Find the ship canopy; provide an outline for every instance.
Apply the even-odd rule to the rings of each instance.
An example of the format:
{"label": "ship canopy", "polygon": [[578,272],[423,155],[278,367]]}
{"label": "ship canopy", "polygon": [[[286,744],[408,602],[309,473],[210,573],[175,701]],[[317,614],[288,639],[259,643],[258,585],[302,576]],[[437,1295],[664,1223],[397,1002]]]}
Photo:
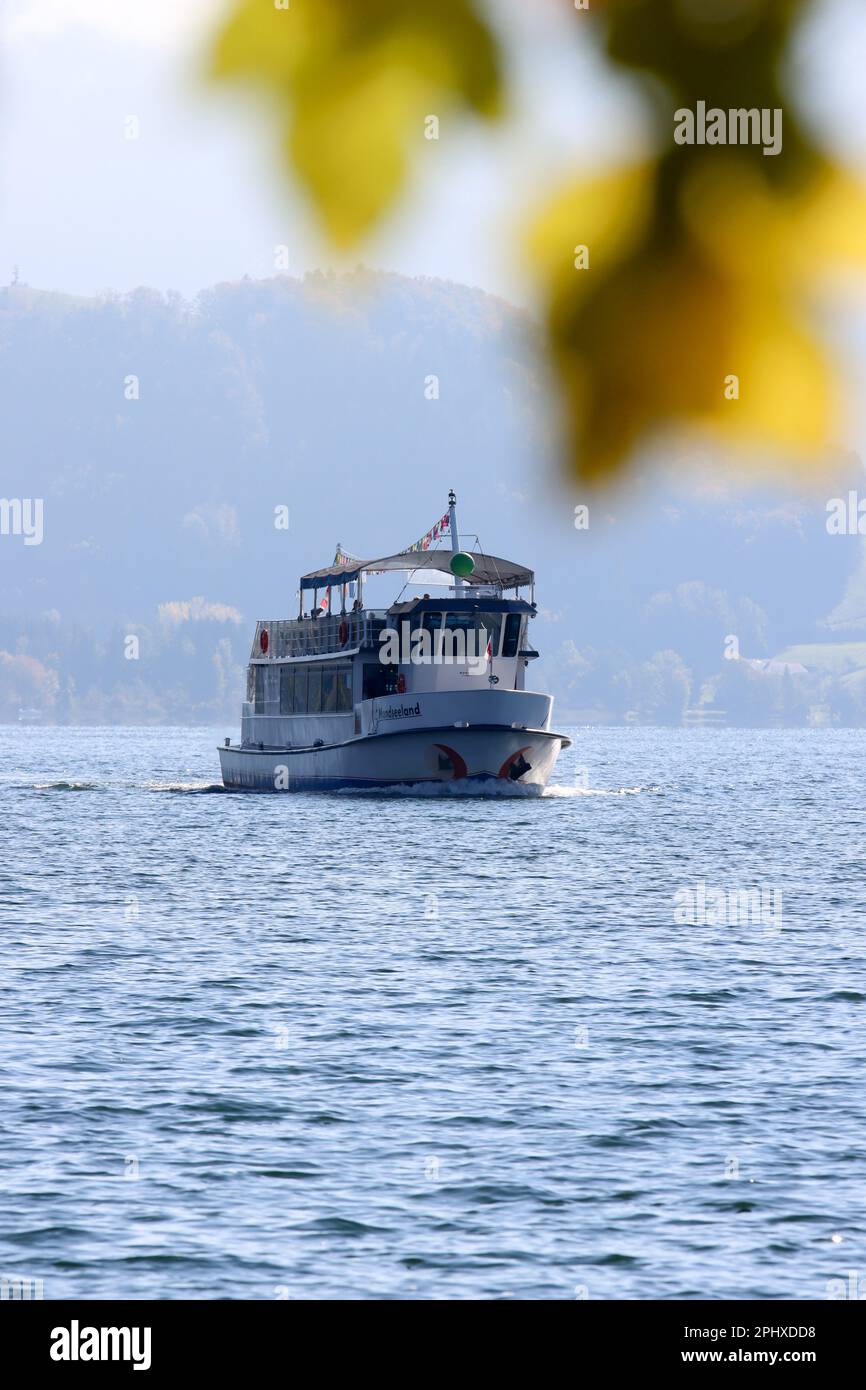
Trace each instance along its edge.
{"label": "ship canopy", "polygon": [[[452,551],[442,547],[420,551],[411,551],[367,561],[353,560],[347,563],[334,564],[301,576],[300,590],[313,590],[336,586],[356,580],[363,574],[370,574],[403,571],[422,577],[408,582],[456,583],[455,577],[448,571]],[[532,571],[514,562],[478,552],[467,551],[474,561],[474,569],[469,580],[470,585],[494,585],[504,590],[532,585],[534,578]]]}

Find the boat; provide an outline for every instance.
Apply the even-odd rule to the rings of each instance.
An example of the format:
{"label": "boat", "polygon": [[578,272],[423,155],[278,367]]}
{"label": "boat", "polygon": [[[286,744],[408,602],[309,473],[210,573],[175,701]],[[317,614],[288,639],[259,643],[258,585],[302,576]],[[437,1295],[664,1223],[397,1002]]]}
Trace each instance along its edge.
{"label": "boat", "polygon": [[[338,547],[333,564],[301,576],[297,618],[258,621],[253,639],[239,742],[227,738],[218,750],[225,788],[264,791],[314,791],[404,789],[539,794],[547,785],[558,756],[571,739],[551,730],[552,696],[526,688],[526,670],[538,654],[529,641],[528,626],[537,613],[534,573],[524,566],[475,550],[461,550],[455,493],[449,493],[448,510],[419,542],[395,554],[364,562]],[[365,605],[365,588],[375,575],[401,578],[397,599],[383,608]]]}

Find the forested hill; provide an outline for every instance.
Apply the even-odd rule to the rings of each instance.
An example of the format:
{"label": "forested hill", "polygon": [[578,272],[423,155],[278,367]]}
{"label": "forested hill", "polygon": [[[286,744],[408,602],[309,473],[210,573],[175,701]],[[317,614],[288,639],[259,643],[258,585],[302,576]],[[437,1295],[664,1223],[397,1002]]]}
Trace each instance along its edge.
{"label": "forested hill", "polygon": [[[832,642],[824,621],[842,603],[846,638],[866,630],[866,594],[856,578],[861,541],[827,535],[823,501],[767,489],[745,495],[683,472],[665,480],[639,475],[605,501],[591,501],[589,531],[573,526],[582,491],[556,477],[554,418],[536,355],[535,332],[529,316],[498,299],[453,283],[360,270],[217,285],[191,302],[150,290],[89,300],[15,286],[0,290],[0,411],[4,425],[0,498],[43,499],[43,543],[25,546],[23,536],[0,535],[0,718],[15,718],[18,705],[36,705],[52,718],[152,718],[211,717],[234,705],[253,619],[293,612],[298,573],[330,561],[336,544],[369,556],[401,548],[418,538],[444,510],[448,487],[457,488],[464,525],[487,548],[535,567],[544,615],[535,627],[547,678],[573,708],[595,707],[614,716],[642,704],[640,671],[657,691],[656,657],[667,651],[690,673],[689,703],[720,662],[724,637],[734,631],[748,656],[770,656],[795,644]],[[124,659],[123,637],[142,635],[140,660]],[[289,530],[275,526],[276,508],[289,507]]]}
{"label": "forested hill", "polygon": [[[4,423],[3,495],[45,498],[45,543],[15,556],[5,599],[27,613],[58,605],[86,622],[147,610],[158,602],[201,593],[247,610],[285,606],[299,571],[332,559],[336,539],[353,548],[388,550],[415,539],[442,510],[448,487],[467,475],[505,470],[538,418],[525,319],[491,297],[451,284],[361,273],[220,285],[202,294],[194,304],[146,290],[90,303],[13,288],[0,293],[0,406]],[[275,529],[274,508],[290,506],[290,532]],[[425,380],[439,377],[439,399],[426,399]],[[483,500],[488,487],[480,481],[470,491]]]}

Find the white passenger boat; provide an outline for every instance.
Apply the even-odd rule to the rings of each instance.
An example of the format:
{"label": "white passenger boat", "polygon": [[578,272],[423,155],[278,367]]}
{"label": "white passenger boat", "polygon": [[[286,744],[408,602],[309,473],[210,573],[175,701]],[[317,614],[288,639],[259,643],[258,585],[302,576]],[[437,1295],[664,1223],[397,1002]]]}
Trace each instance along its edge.
{"label": "white passenger boat", "polygon": [[[242,708],[241,741],[219,748],[223,781],[228,788],[279,791],[430,787],[443,790],[544,790],[560,751],[571,740],[550,730],[553,697],[526,688],[528,663],[538,655],[527,638],[529,622],[536,614],[533,573],[521,565],[476,551],[461,551],[454,492],[450,493],[448,513],[410,550],[364,562],[339,550],[334,564],[301,577],[299,617],[257,623],[248,671],[247,698]],[[365,607],[364,584],[372,575],[401,575],[401,593],[387,608]],[[413,586],[426,589],[422,595],[407,593]]]}

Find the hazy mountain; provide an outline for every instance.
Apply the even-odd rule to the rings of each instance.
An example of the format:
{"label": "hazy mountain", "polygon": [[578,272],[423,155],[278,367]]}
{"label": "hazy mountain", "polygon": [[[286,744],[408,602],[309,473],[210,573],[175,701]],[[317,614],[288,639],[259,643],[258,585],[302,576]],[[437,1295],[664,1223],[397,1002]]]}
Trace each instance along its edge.
{"label": "hazy mountain", "polygon": [[[449,486],[457,488],[466,539],[477,531],[482,548],[530,563],[537,571],[541,611],[534,637],[545,658],[538,671],[570,709],[600,717],[679,718],[683,707],[713,701],[735,718],[742,694],[749,718],[815,718],[818,707],[859,720],[850,667],[843,672],[849,694],[833,705],[841,679],[813,651],[866,630],[866,574],[859,537],[828,535],[824,498],[707,482],[705,469],[639,472],[605,500],[588,498],[556,475],[553,416],[527,315],[490,296],[456,284],[361,271],[349,276],[319,275],[218,285],[191,302],[142,289],[128,296],[86,300],[12,286],[0,291],[0,401],[4,430],[0,498],[44,501],[43,543],[26,546],[23,535],[0,535],[0,718],[15,718],[22,704],[61,719],[234,719],[254,618],[293,613],[298,574],[332,559],[336,542],[364,556],[388,553],[417,539],[443,511]],[[749,659],[808,644],[813,663],[785,704],[775,676],[724,660],[726,637]],[[575,529],[574,506],[590,503],[589,530]],[[279,506],[291,509],[288,532],[274,526]],[[128,635],[139,636],[138,660],[124,656]]]}

